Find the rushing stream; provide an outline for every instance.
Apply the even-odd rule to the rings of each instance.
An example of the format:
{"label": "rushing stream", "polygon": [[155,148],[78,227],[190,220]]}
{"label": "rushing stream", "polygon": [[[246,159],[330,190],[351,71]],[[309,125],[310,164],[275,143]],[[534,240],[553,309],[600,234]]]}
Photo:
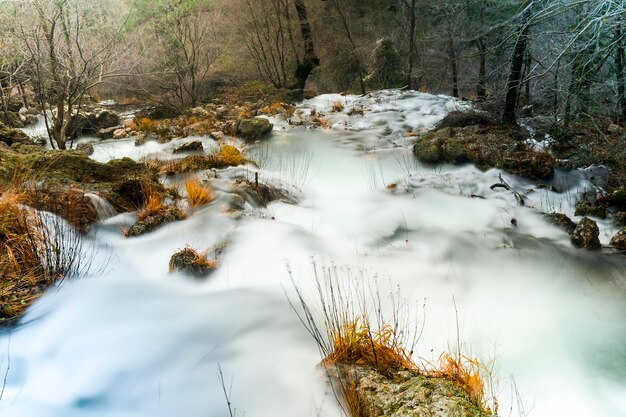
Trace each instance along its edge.
{"label": "rushing stream", "polygon": [[[144,237],[125,239],[121,230],[135,220],[132,214],[113,215],[93,227],[95,265],[105,265],[104,272],[65,281],[30,308],[22,327],[0,337],[0,382],[6,373],[0,408],[1,417],[155,416],[228,416],[228,410],[217,368],[222,367],[227,392],[239,417],[341,415],[316,364],[321,360],[317,348],[288,303],[291,270],[297,285],[313,290],[313,264],[332,266],[343,279],[361,281],[384,292],[397,290],[416,310],[425,327],[414,354],[417,361],[432,361],[456,343],[457,327],[466,353],[487,361],[495,358],[501,416],[522,415],[537,417],[618,417],[626,415],[626,263],[624,258],[574,249],[564,231],[545,222],[539,211],[557,210],[572,216],[577,195],[592,186],[587,172],[558,172],[553,181],[559,193],[494,169],[483,173],[472,166],[428,168],[417,163],[403,132],[429,129],[449,111],[466,105],[446,97],[389,91],[366,97],[321,96],[300,105],[299,113],[325,112],[333,129],[294,128],[276,117],[273,138],[246,151],[260,163],[259,178],[290,190],[299,203],[274,202],[262,209],[247,206],[241,215],[227,211],[229,177],[254,176],[255,167],[228,169],[213,181],[217,199],[182,222],[171,223]],[[203,250],[227,241],[220,269],[204,282],[167,273],[170,255],[186,245]],[[133,139],[97,143],[93,157],[103,161],[124,156],[170,155],[175,144],[134,146]],[[500,175],[529,198],[525,207],[519,206],[512,192],[491,188]],[[617,230],[608,222],[598,221],[604,245]],[[329,113],[333,101],[342,101],[347,107],[341,114]],[[201,138],[208,150],[217,146],[210,138]],[[366,114],[346,115],[355,105]]]}

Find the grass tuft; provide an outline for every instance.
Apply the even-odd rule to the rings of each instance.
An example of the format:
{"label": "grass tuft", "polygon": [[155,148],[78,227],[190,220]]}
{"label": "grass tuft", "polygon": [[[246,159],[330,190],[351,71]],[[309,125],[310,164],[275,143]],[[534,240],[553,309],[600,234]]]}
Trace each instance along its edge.
{"label": "grass tuft", "polygon": [[345,109],[345,105],[341,102],[340,101],[336,101],[332,103],[332,111],[335,112],[341,112]]}
{"label": "grass tuft", "polygon": [[208,187],[203,185],[198,179],[186,180],[184,184],[186,190],[189,204],[192,207],[196,207],[208,204],[214,199],[214,197],[211,191]]}

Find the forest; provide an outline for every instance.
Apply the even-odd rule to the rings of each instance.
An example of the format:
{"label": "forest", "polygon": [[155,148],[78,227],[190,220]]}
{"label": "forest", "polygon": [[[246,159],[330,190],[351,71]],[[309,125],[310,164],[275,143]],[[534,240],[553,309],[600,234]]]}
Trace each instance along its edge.
{"label": "forest", "polygon": [[626,179],[626,1],[613,0],[0,0],[0,416],[25,417],[293,416],[398,417],[404,416],[475,417],[516,416],[620,417],[626,414]]}

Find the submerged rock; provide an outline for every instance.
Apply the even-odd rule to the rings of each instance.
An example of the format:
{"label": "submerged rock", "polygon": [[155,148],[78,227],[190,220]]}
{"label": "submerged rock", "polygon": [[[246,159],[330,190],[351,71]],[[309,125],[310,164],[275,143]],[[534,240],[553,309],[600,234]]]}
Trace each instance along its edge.
{"label": "submerged rock", "polygon": [[576,223],[570,219],[567,215],[560,213],[544,213],[543,215],[550,223],[560,227],[565,231],[571,236],[573,235],[576,228]]}
{"label": "submerged rock", "polygon": [[176,148],[173,152],[174,154],[178,153],[191,152],[203,152],[204,148],[202,142],[198,141],[193,141],[181,145]]}
{"label": "submerged rock", "polygon": [[620,250],[625,251],[626,251],[626,226],[619,231],[619,232],[614,235],[610,242],[610,245]]}
{"label": "submerged rock", "polygon": [[205,277],[216,269],[216,263],[209,261],[201,254],[188,247],[176,253],[170,258],[169,269],[170,272],[180,272],[199,278]]}
{"label": "submerged rock", "polygon": [[237,130],[236,128],[237,135],[247,141],[256,141],[271,133],[273,126],[267,119],[254,117],[255,118],[249,118],[241,117],[237,123]]}
{"label": "submerged rock", "polygon": [[349,390],[354,389],[360,417],[421,417],[425,416],[434,417],[485,417],[493,415],[486,411],[482,410],[468,399],[466,393],[453,382],[443,378],[425,376],[416,371],[402,370],[394,372],[390,375],[386,376],[368,367],[358,366],[340,370],[332,369],[327,370],[333,381],[334,388],[341,390],[340,386],[350,385]]}
{"label": "submerged rock", "polygon": [[596,222],[586,217],[584,217],[577,226],[571,238],[572,243],[576,246],[582,248],[589,250],[597,250],[601,248],[601,244],[599,240],[599,229]]}
{"label": "submerged rock", "polygon": [[151,232],[168,223],[184,219],[184,215],[177,207],[165,207],[162,211],[149,215],[145,218],[137,221],[126,233],[127,237],[136,237]]}

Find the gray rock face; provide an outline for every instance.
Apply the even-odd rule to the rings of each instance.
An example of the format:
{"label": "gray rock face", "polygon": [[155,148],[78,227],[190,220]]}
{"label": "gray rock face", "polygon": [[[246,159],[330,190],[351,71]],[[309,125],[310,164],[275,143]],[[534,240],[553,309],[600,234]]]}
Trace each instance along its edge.
{"label": "gray rock face", "polygon": [[241,117],[237,124],[237,135],[247,141],[255,141],[260,139],[272,132],[273,124],[269,122],[269,120],[262,118],[247,118]]}
{"label": "gray rock face", "polygon": [[601,244],[599,240],[599,229],[596,222],[586,217],[584,217],[577,226],[571,238],[572,243],[576,246],[582,248],[589,250],[597,250],[601,248]]}
{"label": "gray rock face", "polygon": [[614,235],[610,242],[611,246],[612,246],[622,251],[626,251],[626,226],[619,231],[619,232]]}

